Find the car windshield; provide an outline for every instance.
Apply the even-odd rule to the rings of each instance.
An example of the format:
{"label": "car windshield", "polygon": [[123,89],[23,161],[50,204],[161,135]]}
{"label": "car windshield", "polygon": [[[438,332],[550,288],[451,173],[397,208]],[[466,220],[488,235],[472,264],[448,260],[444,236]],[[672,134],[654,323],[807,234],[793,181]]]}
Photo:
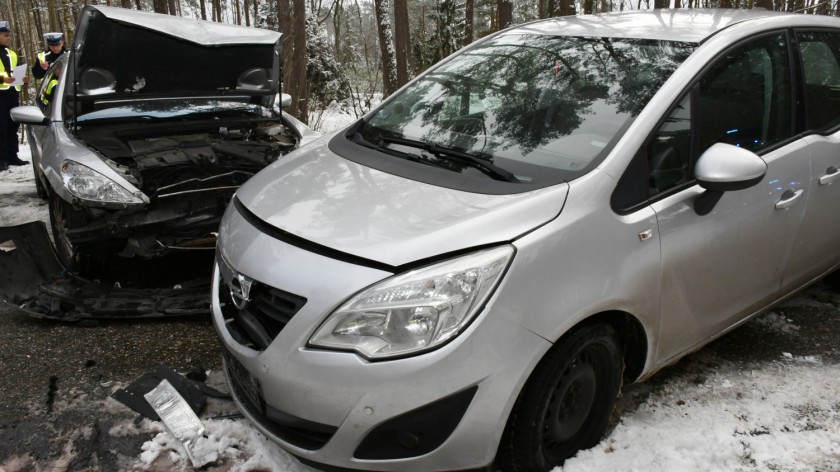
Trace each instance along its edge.
{"label": "car windshield", "polygon": [[358,131],[362,140],[388,152],[397,151],[417,157],[424,152],[456,172],[474,166],[453,155],[467,153],[500,169],[506,169],[515,175],[514,181],[550,184],[571,179],[587,171],[606,152],[628,122],[639,113],[663,83],[694,49],[696,44],[668,41],[586,37],[556,37],[532,35],[503,35],[468,50],[424,75],[374,113]]}
{"label": "car windshield", "polygon": [[103,120],[113,121],[130,120],[162,120],[205,119],[220,119],[225,117],[250,118],[273,118],[274,116],[269,109],[255,104],[207,99],[175,99],[169,100],[142,101],[130,103],[110,103],[105,107],[78,117],[77,124],[97,122]]}

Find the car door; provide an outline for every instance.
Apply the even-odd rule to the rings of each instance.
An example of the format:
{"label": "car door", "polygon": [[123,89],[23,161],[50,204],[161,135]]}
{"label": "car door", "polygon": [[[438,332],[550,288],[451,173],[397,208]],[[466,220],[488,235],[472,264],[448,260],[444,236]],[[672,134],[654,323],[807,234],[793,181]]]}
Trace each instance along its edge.
{"label": "car door", "polygon": [[[661,362],[683,353],[765,306],[778,295],[782,277],[804,211],[809,167],[807,146],[800,140],[794,140],[792,79],[787,32],[781,31],[747,41],[730,49],[710,64],[654,135],[646,152],[651,193],[660,195],[650,206],[656,213],[661,251],[661,323],[657,359]],[[698,157],[714,143],[726,143],[758,153],[767,164],[767,173],[760,183],[744,190],[725,192],[710,213],[701,215],[694,209],[694,200],[705,191],[694,180],[693,169]],[[674,134],[675,126],[683,130]]]}
{"label": "car door", "polygon": [[804,139],[810,150],[811,172],[807,180],[808,197],[802,223],[791,255],[790,264],[783,281],[783,291],[792,290],[822,274],[840,261],[840,218],[837,213],[840,208],[840,31],[798,31],[796,35],[799,46],[804,88],[806,127],[810,134]]}
{"label": "car door", "polygon": [[[50,153],[55,146],[55,140],[52,128],[56,124],[52,122],[44,126],[27,126],[34,165],[39,167],[43,166],[44,152]],[[45,102],[46,90],[50,82],[54,79],[58,79],[65,61],[60,58],[47,72],[37,88],[35,103],[44,114],[46,116],[52,118],[55,105],[60,99],[57,94],[57,90],[53,93],[53,97]]]}

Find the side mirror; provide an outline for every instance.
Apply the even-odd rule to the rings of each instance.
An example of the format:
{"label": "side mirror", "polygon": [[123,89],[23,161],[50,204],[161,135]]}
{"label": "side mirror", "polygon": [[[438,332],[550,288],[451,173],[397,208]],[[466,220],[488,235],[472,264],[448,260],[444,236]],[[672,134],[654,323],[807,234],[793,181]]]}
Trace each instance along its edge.
{"label": "side mirror", "polygon": [[763,159],[754,153],[745,149],[724,143],[717,143],[712,146],[701,155],[695,167],[695,177],[699,185],[707,191],[697,197],[694,203],[695,212],[699,215],[709,214],[725,192],[741,190],[757,185],[765,177],[767,166]]}
{"label": "side mirror", "polygon": [[47,125],[50,121],[37,106],[20,106],[12,109],[10,113],[11,117],[15,122],[32,125]]}
{"label": "side mirror", "polygon": [[291,105],[292,101],[292,99],[291,95],[283,93],[282,95],[281,93],[281,108],[285,108]]}

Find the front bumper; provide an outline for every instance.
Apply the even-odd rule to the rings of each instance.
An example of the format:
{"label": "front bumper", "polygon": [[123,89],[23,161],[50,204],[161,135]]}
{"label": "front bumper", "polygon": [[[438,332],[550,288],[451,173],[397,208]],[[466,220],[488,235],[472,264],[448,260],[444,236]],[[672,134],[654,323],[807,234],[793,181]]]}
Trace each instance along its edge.
{"label": "front bumper", "polygon": [[[492,462],[511,407],[530,371],[550,346],[546,340],[492,313],[495,297],[464,333],[435,351],[402,359],[370,362],[354,353],[308,348],[306,342],[326,316],[352,294],[392,274],[318,255],[265,235],[248,223],[230,206],[220,229],[219,255],[213,277],[213,318],[225,355],[226,370],[238,405],[257,427],[291,453],[308,461],[349,469],[445,471],[483,467]],[[230,300],[225,295],[232,278],[239,274],[259,285],[275,288],[305,299],[305,303],[285,323],[266,346],[245,341],[236,329],[229,329]]]}

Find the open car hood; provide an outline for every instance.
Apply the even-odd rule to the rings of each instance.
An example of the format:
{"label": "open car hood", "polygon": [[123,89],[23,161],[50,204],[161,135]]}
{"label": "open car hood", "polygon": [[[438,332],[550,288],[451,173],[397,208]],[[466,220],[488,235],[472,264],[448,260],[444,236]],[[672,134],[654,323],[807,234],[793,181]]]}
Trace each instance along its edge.
{"label": "open car hood", "polygon": [[125,9],[99,6],[86,6],[80,14],[68,64],[76,89],[69,92],[81,108],[78,114],[99,108],[98,104],[114,101],[139,101],[161,97],[214,97],[271,106],[280,88],[280,60],[281,34],[276,32]]}

